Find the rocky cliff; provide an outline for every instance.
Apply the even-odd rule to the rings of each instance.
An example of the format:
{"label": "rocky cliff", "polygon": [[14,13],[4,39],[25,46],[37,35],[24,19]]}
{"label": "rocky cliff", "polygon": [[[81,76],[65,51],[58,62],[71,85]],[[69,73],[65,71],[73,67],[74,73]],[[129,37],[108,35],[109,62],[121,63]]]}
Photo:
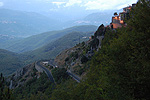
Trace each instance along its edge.
{"label": "rocky cliff", "polygon": [[35,68],[35,63],[33,63],[31,64],[26,66],[20,69],[19,69],[7,79],[7,82],[9,82],[9,87],[12,89],[17,87],[20,86],[24,85],[24,83],[25,83],[29,80],[35,77],[38,77],[36,78],[40,77],[40,72],[44,72],[42,71],[41,70],[37,65]]}

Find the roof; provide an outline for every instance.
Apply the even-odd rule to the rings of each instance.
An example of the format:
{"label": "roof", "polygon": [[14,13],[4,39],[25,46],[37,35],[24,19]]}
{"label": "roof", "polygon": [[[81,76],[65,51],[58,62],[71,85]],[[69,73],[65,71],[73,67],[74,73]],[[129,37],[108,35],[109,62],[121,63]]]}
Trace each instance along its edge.
{"label": "roof", "polygon": [[48,64],[50,62],[43,62],[43,64]]}
{"label": "roof", "polygon": [[118,13],[121,14],[125,14],[127,12],[120,12],[122,13]]}
{"label": "roof", "polygon": [[129,6],[122,9],[130,8],[133,6]]}

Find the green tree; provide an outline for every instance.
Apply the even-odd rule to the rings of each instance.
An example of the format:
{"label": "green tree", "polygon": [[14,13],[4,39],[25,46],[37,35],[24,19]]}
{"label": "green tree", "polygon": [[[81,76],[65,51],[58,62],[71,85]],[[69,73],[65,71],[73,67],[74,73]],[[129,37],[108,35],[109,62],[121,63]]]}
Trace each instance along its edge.
{"label": "green tree", "polygon": [[14,100],[14,98],[10,89],[5,85],[5,81],[2,73],[1,72],[0,79],[0,100]]}
{"label": "green tree", "polygon": [[149,33],[150,31],[150,23],[149,25],[150,21],[150,12],[149,14],[150,10],[150,2],[149,4],[150,1],[148,0],[138,0],[138,2],[135,8],[133,10],[132,8],[131,15],[130,13],[131,18],[128,23],[128,24],[130,27],[131,28],[137,31],[142,32]]}
{"label": "green tree", "polygon": [[118,15],[116,11],[114,14],[115,15],[113,16]]}
{"label": "green tree", "polygon": [[95,31],[94,37],[101,36],[105,34],[105,28],[103,24],[101,24],[96,32]]}
{"label": "green tree", "polygon": [[95,55],[92,59],[91,64],[90,70],[87,76],[87,81],[86,79],[83,83],[85,84],[79,84],[80,89],[79,87],[75,89],[76,93],[73,94],[77,95],[75,99],[90,100],[92,99],[88,96],[90,96],[95,99],[104,100],[149,100],[150,96],[149,94],[150,92],[150,84],[149,86],[150,80],[150,27],[150,15],[149,11],[150,7],[149,0],[139,0],[137,5],[135,9],[133,9],[131,15],[132,15],[130,20],[129,20],[127,28],[122,28],[115,31],[109,30],[106,32],[104,40],[102,42],[102,48]]}
{"label": "green tree", "polygon": [[82,64],[87,62],[88,60],[88,58],[87,57],[83,55],[81,59],[81,62]]}
{"label": "green tree", "polygon": [[68,71],[64,68],[54,68],[52,71],[53,76],[55,80],[57,83],[57,84],[61,84],[59,83],[63,82],[69,78],[68,74],[65,72]]}
{"label": "green tree", "polygon": [[[132,14],[132,16],[127,27],[128,28],[125,28],[119,29],[113,32],[106,32],[105,37],[102,43],[102,48],[93,58],[91,65],[90,74],[89,72],[87,83],[90,87],[92,87],[96,86],[98,88],[95,90],[99,90],[99,94],[102,94],[103,99],[120,100],[142,99],[147,100],[150,98],[148,94],[150,93],[150,84],[149,86],[150,78],[150,73],[149,75],[150,67],[150,30],[150,26],[149,22],[150,18],[150,13],[148,13],[150,9],[149,2],[146,0],[139,0],[137,5],[135,9],[133,9]],[[91,89],[89,88],[86,90],[88,91]],[[143,16],[147,17],[145,18],[141,17]]]}

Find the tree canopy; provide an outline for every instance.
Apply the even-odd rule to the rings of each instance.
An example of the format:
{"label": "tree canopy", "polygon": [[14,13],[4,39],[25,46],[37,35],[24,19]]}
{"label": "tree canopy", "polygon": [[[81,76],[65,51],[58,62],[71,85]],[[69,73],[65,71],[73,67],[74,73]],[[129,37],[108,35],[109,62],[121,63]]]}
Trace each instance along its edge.
{"label": "tree canopy", "polygon": [[150,5],[149,0],[139,0],[135,8],[131,11],[130,18],[127,22],[128,26],[124,28],[116,29],[115,31],[111,30],[106,30],[105,36],[103,41],[102,42],[102,47],[95,55],[92,59],[91,64],[90,70],[85,81],[77,85],[72,94],[75,94],[71,97],[69,95],[70,99],[89,100],[144,100],[148,100],[150,97],[149,93],[150,93],[150,59],[150,21]]}

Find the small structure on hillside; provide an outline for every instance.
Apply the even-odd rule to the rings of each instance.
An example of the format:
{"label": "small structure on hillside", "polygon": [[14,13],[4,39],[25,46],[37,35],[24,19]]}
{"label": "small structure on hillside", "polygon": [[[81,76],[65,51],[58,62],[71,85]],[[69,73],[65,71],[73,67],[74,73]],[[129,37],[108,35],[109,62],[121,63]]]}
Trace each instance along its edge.
{"label": "small structure on hillside", "polygon": [[114,16],[112,18],[112,23],[110,23],[110,28],[117,29],[115,28],[120,28],[124,26],[124,27],[128,24],[124,23],[126,22],[124,21],[129,19],[129,14],[132,8],[133,8],[137,5],[136,4],[132,4],[132,6],[130,6],[123,8],[123,12],[119,13],[119,15],[116,13],[114,13]]}
{"label": "small structure on hillside", "polygon": [[49,64],[49,62],[43,62],[42,61],[43,65],[48,66]]}

